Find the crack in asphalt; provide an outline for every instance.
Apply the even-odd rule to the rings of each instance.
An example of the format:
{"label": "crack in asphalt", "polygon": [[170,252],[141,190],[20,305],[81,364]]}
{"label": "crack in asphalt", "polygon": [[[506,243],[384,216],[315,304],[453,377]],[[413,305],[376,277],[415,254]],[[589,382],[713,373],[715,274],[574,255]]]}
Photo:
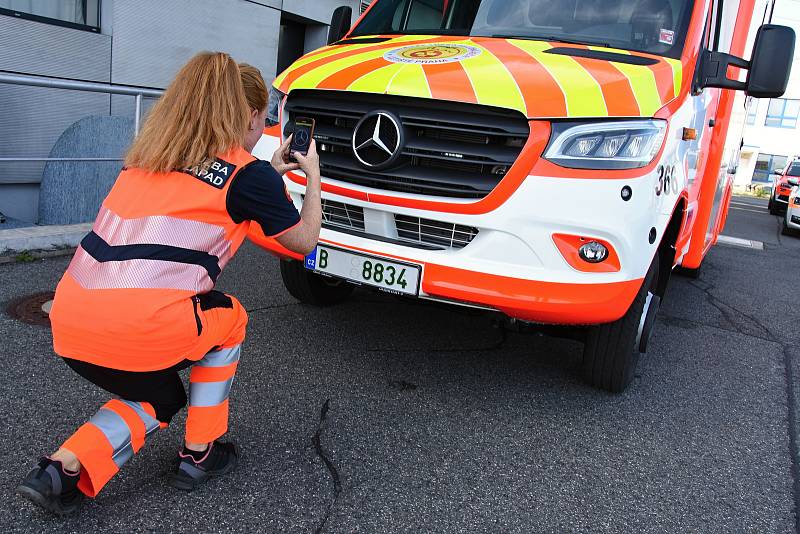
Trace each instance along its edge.
{"label": "crack in asphalt", "polygon": [[658,319],[668,324],[689,329],[699,326],[705,327],[729,333],[733,333],[772,343],[776,343],[774,339],[743,332],[735,328],[728,328],[697,320],[672,315],[662,310],[659,310]]}
{"label": "crack in asphalt", "polygon": [[330,399],[327,399],[321,409],[319,423],[312,439],[312,444],[318,457],[322,460],[331,477],[333,484],[333,498],[329,504],[319,526],[315,531],[316,534],[320,534],[324,529],[332,511],[338,502],[342,489],[340,477],[337,467],[333,463],[328,457],[321,443],[321,435],[326,423],[330,406]]}
{"label": "crack in asphalt", "polygon": [[784,361],[786,380],[789,421],[789,440],[791,459],[791,468],[793,480],[793,486],[795,510],[795,531],[800,533],[800,469],[797,462],[800,461],[796,432],[797,426],[796,407],[796,398],[794,388],[794,374],[792,366],[792,358],[790,354],[788,345],[783,345]]}
{"label": "crack in asphalt", "polygon": [[299,306],[301,304],[298,302],[292,302],[294,303],[279,304],[267,306],[259,308],[250,309],[246,309],[246,312],[251,313],[255,313],[269,310],[286,308],[295,306]]}
{"label": "crack in asphalt", "polygon": [[488,352],[502,349],[508,340],[507,330],[500,329],[500,339],[489,345],[475,348],[457,347],[430,348],[426,349],[382,348],[375,348],[367,349],[367,353],[461,353]]}
{"label": "crack in asphalt", "polygon": [[[787,430],[789,441],[790,465],[794,503],[795,532],[800,532],[800,451],[796,434],[798,420],[796,410],[796,397],[794,389],[794,372],[792,366],[792,357],[789,350],[789,345],[780,340],[769,328],[754,317],[732,305],[722,301],[712,294],[713,286],[701,287],[697,282],[689,282],[689,284],[704,293],[708,302],[717,309],[739,334],[774,343],[780,346],[783,352],[783,361],[787,403]],[[762,337],[751,334],[742,330],[732,314],[722,308],[727,308],[740,315],[759,327],[769,337]]]}
{"label": "crack in asphalt", "polygon": [[775,216],[775,220],[777,224],[777,228],[776,232],[778,245],[781,246],[783,245],[782,240],[782,222],[779,216]]}
{"label": "crack in asphalt", "polygon": [[731,310],[740,316],[748,320],[759,329],[766,333],[767,337],[753,335],[752,337],[759,337],[782,345],[773,332],[756,318],[721,300],[710,292],[716,287],[712,285],[701,286],[699,282],[690,281],[689,284],[704,293],[708,302],[721,313],[726,320],[731,324],[738,333],[745,335],[752,335],[742,329],[742,325],[735,315],[730,312]]}

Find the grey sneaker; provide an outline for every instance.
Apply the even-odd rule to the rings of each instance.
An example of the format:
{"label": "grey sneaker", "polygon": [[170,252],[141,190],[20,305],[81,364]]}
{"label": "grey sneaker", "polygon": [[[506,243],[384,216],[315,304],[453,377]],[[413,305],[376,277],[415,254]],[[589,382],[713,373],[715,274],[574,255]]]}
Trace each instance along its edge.
{"label": "grey sneaker", "polygon": [[211,443],[201,459],[197,460],[185,450],[178,454],[175,469],[170,478],[170,483],[173,487],[185,491],[192,491],[207,481],[211,477],[229,473],[235,468],[238,460],[238,451],[235,444],[216,441]]}

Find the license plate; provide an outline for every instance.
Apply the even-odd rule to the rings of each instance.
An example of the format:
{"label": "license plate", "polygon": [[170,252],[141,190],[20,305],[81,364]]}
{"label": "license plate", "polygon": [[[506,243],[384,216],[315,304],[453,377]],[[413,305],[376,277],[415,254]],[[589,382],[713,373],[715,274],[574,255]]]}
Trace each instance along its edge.
{"label": "license plate", "polygon": [[323,245],[319,245],[305,260],[305,268],[315,272],[345,279],[360,284],[372,286],[389,292],[410,295],[418,296],[421,269],[419,265],[398,262]]}

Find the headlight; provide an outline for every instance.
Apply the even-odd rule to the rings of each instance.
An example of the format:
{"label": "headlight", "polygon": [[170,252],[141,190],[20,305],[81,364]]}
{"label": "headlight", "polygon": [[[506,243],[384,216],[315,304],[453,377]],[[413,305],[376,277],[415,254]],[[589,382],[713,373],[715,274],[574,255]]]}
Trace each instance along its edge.
{"label": "headlight", "polygon": [[660,150],[665,138],[667,123],[662,120],[641,120],[639,121],[621,121],[596,123],[578,122],[553,122],[550,142],[544,156],[547,160],[564,167],[584,169],[627,169],[644,167],[651,163]]}
{"label": "headlight", "polygon": [[267,107],[267,114],[266,125],[269,127],[273,126],[279,123],[280,109],[281,104],[285,96],[281,91],[270,85],[268,104]]}

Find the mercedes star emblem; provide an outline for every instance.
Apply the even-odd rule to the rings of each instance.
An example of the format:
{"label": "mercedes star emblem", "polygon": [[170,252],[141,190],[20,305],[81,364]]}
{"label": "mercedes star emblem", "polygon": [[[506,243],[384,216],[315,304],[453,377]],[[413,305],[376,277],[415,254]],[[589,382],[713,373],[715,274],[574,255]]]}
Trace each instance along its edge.
{"label": "mercedes star emblem", "polygon": [[368,168],[377,170],[385,168],[395,163],[401,153],[403,133],[399,118],[390,112],[382,111],[373,111],[364,116],[355,127],[352,142],[352,147],[355,155],[361,164]]}

